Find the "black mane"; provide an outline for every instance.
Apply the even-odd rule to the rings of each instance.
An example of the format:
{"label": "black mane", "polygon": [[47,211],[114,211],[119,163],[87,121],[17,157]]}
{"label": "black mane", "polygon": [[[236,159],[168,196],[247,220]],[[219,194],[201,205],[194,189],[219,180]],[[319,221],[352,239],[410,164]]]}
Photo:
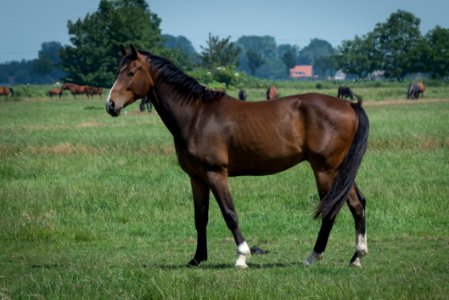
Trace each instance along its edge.
{"label": "black mane", "polygon": [[158,74],[164,82],[174,86],[182,92],[186,94],[188,99],[197,98],[199,97],[206,101],[211,101],[219,99],[225,95],[225,93],[221,91],[212,90],[201,84],[196,80],[183,72],[169,60],[165,58],[157,56],[145,51],[138,51],[150,58],[150,66],[155,74]]}

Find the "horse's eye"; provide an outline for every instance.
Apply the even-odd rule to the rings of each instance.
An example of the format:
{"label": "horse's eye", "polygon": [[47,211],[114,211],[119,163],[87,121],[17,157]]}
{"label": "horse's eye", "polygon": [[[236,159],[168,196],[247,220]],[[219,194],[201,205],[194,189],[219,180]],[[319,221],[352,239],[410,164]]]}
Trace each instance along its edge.
{"label": "horse's eye", "polygon": [[128,77],[133,77],[134,76],[134,72],[128,72],[127,76],[128,74]]}

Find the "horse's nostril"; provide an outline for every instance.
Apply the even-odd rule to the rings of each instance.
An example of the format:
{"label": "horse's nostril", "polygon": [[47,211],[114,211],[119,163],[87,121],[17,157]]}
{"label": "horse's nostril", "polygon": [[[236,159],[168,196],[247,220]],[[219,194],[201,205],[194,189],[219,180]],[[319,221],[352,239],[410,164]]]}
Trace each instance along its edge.
{"label": "horse's nostril", "polygon": [[113,102],[109,100],[106,103],[106,109],[108,113],[112,113],[114,110],[114,106],[115,108],[114,102]]}

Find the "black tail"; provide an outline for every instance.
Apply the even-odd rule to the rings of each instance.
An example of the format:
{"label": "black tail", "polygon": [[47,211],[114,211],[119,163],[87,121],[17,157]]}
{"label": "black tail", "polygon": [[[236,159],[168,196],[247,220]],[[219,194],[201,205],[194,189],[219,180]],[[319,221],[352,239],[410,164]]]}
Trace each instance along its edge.
{"label": "black tail", "polygon": [[329,218],[331,219],[335,217],[347,199],[352,187],[355,183],[356,174],[367,148],[369,127],[369,120],[364,110],[361,106],[361,102],[351,104],[358,117],[358,127],[352,144],[348,152],[339,169],[339,171],[332,189],[322,198],[316,210],[315,217]]}
{"label": "black tail", "polygon": [[15,93],[13,89],[11,88],[9,88],[10,91],[12,96],[14,96]]}

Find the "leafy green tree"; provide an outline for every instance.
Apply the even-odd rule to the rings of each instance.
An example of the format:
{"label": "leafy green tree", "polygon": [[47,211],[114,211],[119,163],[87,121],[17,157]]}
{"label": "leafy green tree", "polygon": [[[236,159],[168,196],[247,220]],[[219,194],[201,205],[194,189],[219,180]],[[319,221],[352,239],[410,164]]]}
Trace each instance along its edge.
{"label": "leafy green tree", "polygon": [[333,56],[335,51],[331,44],[324,40],[315,38],[310,41],[309,45],[308,45],[299,51],[298,56],[297,63],[300,64],[312,65],[314,68],[314,73],[323,77],[332,72],[333,72]]}
{"label": "leafy green tree", "polygon": [[295,67],[297,59],[298,53],[298,47],[287,44],[283,44],[285,45],[279,45],[278,48],[278,54],[280,58],[284,63],[286,68],[287,75],[289,76],[291,68]]}
{"label": "leafy green tree", "polygon": [[254,76],[272,79],[283,79],[287,78],[286,68],[285,64],[279,56],[277,44],[274,37],[266,35],[264,36],[256,36],[253,35],[249,36],[241,36],[235,43],[241,48],[240,62],[239,69],[245,72],[253,74],[253,71],[251,70],[248,52],[252,52],[259,53],[264,62],[263,64],[255,68]]}
{"label": "leafy green tree", "polygon": [[203,66],[211,69],[219,67],[233,66],[237,66],[239,61],[240,48],[237,47],[234,43],[230,41],[230,37],[225,38],[221,39],[217,36],[209,34],[209,38],[207,42],[207,47],[201,47],[202,49],[200,56]]}
{"label": "leafy green tree", "polygon": [[38,74],[41,76],[47,76],[49,82],[59,79],[59,77],[63,76],[63,73],[58,66],[61,60],[59,54],[60,50],[62,49],[62,45],[58,42],[45,42],[41,44],[41,49],[38,54],[38,58],[32,61],[33,67],[33,72]]}
{"label": "leafy green tree", "polygon": [[372,34],[369,34],[364,37],[357,36],[351,41],[343,41],[341,45],[337,47],[337,49],[333,57],[334,67],[345,72],[346,73],[355,75],[361,78],[366,77],[370,72],[374,71],[377,66],[375,62],[375,58],[380,56],[376,52],[374,47]]}
{"label": "leafy green tree", "polygon": [[449,29],[437,26],[427,33],[422,48],[423,59],[425,66],[425,70],[429,72],[432,78],[444,78],[449,76]]}
{"label": "leafy green tree", "polygon": [[239,47],[243,49],[243,52],[246,52],[250,50],[255,51],[262,54],[262,58],[273,57],[277,57],[277,45],[274,37],[266,35],[267,36],[256,36],[252,35],[250,36],[243,36],[238,39],[236,43]]}
{"label": "leafy green tree", "polygon": [[298,59],[297,64],[309,64],[314,65],[317,59],[324,57],[333,55],[334,50],[331,44],[325,40],[314,38],[316,39],[312,39],[308,45],[299,51],[298,55]]}
{"label": "leafy green tree", "polygon": [[254,76],[256,72],[257,69],[265,63],[265,59],[264,59],[262,54],[259,52],[249,49],[251,50],[246,51],[246,54],[248,62],[248,66],[252,75]]}
{"label": "leafy green tree", "polygon": [[97,11],[91,14],[87,14],[83,20],[79,19],[75,22],[69,21],[67,25],[70,37],[71,45],[64,47],[61,51],[62,68],[67,74],[65,79],[72,82],[100,86],[110,86],[114,80],[117,64],[120,57],[119,45],[131,43],[142,49],[156,51],[162,48],[161,32],[159,28],[160,20],[158,16],[151,12],[145,0],[101,0]]}
{"label": "leafy green tree", "polygon": [[190,40],[183,36],[175,36],[167,34],[162,35],[164,50],[158,53],[170,59],[174,63],[186,71],[192,70],[194,66],[199,65],[200,61],[199,54],[195,50]]}
{"label": "leafy green tree", "polygon": [[417,53],[422,37],[419,28],[420,20],[411,13],[399,9],[397,12],[391,14],[385,23],[380,23],[376,25],[372,34],[373,36],[374,48],[379,56],[376,60],[378,69],[384,70],[386,77],[396,78],[399,81],[403,79],[406,74],[417,71],[418,51]]}

